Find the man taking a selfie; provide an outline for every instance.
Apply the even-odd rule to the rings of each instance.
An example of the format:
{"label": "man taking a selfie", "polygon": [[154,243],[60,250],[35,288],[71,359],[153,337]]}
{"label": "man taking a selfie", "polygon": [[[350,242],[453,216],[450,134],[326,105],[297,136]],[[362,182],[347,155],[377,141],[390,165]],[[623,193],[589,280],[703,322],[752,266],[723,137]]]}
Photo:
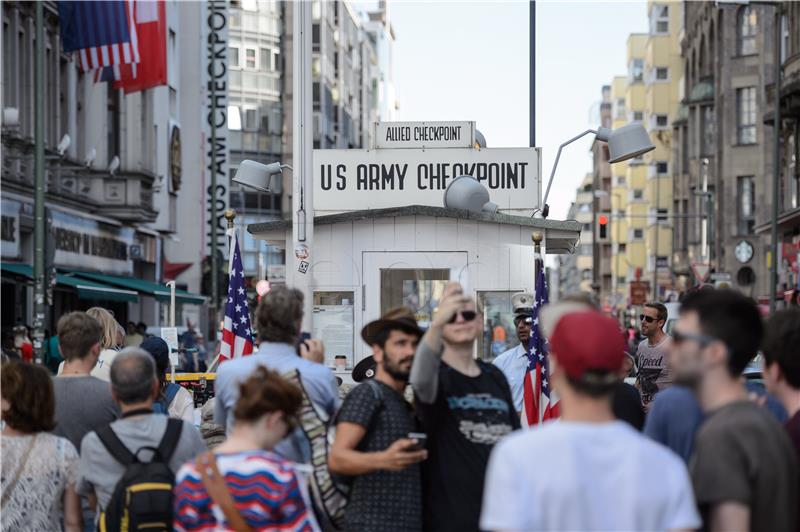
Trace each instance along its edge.
{"label": "man taking a selfie", "polygon": [[328,460],[330,470],[335,473],[354,477],[345,514],[345,531],[416,531],[422,529],[422,500],[419,462],[425,459],[427,455],[421,435],[414,435],[416,428],[412,409],[403,396],[417,345],[422,334],[411,311],[404,308],[396,308],[388,312],[380,319],[367,324],[362,331],[362,338],[372,349],[376,365],[375,377],[364,382],[350,391],[336,417],[336,435]]}

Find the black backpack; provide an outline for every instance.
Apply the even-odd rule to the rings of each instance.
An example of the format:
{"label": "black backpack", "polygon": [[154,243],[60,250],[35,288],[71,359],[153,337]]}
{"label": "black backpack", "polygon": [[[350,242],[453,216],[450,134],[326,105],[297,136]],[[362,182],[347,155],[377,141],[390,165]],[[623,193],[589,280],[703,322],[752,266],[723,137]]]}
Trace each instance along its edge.
{"label": "black backpack", "polygon": [[[175,477],[169,466],[169,461],[175,450],[183,427],[182,420],[169,418],[165,433],[157,448],[146,446],[133,453],[122,443],[108,424],[96,431],[100,440],[114,459],[125,466],[125,472],[116,485],[110,501],[101,515],[98,525],[100,532],[143,531],[165,531],[172,530],[173,516],[173,489]],[[139,461],[138,454],[145,449],[153,452],[153,458],[148,462]]]}

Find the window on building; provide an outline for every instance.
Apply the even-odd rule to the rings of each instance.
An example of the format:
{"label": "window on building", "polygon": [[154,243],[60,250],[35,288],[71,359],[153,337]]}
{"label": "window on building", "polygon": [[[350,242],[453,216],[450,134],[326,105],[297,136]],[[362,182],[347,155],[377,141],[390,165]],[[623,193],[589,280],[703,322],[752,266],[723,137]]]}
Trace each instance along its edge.
{"label": "window on building", "polygon": [[616,107],[615,116],[618,118],[623,118],[625,114],[625,98],[618,98],[616,102]]}
{"label": "window on building", "polygon": [[231,46],[228,51],[228,55],[229,67],[234,68],[240,68],[240,49],[237,47]]}
{"label": "window on building", "polygon": [[624,187],[626,184],[626,176],[616,176],[615,179],[615,186],[620,186]]}
{"label": "window on building", "polygon": [[668,171],[668,162],[666,161],[658,161],[655,163],[656,169],[656,173],[658,176],[662,176],[667,175]]}
{"label": "window on building", "polygon": [[243,129],[247,131],[257,131],[259,126],[258,116],[259,117],[258,109],[253,107],[244,107],[243,110]]}
{"label": "window on building", "polygon": [[227,114],[228,126],[229,130],[236,131],[240,131],[242,128],[241,116],[240,107],[233,105],[229,105]]}
{"label": "window on building", "polygon": [[270,59],[271,55],[268,49],[262,48],[258,51],[260,52],[259,56],[260,60],[260,68],[259,66],[260,71],[265,72],[271,71]]}
{"label": "window on building", "polygon": [[248,69],[256,69],[256,48],[245,48],[245,67]]}
{"label": "window on building", "polygon": [[629,65],[629,82],[633,83],[638,82],[643,82],[644,63],[644,59],[636,58],[632,59]]}
{"label": "window on building", "polygon": [[669,69],[666,67],[657,67],[655,70],[655,80],[660,81],[665,81],[669,79]]}
{"label": "window on building", "polygon": [[752,144],[756,143],[756,118],[757,114],[756,91],[755,86],[736,89],[737,117],[737,139],[739,144]]}
{"label": "window on building", "polygon": [[651,32],[659,34],[664,34],[669,32],[669,6],[656,4],[652,7],[650,19]]}
{"label": "window on building", "polygon": [[617,280],[618,285],[622,285],[626,283],[626,277],[624,276],[619,276],[618,275]]}
{"label": "window on building", "polygon": [[667,114],[655,114],[654,117],[654,124],[657,129],[665,129],[669,127],[668,116]]}
{"label": "window on building", "polygon": [[635,240],[640,240],[644,238],[644,230],[642,229],[633,229],[632,232],[632,239]]}
{"label": "window on building", "polygon": [[742,176],[738,178],[738,234],[743,235],[752,234],[755,226],[755,201],[754,180],[753,176]]}
{"label": "window on building", "polygon": [[641,111],[634,111],[633,113],[633,117],[632,121],[637,122],[642,122],[644,117],[643,112]]}
{"label": "window on building", "polygon": [[749,55],[757,53],[757,44],[756,39],[758,28],[757,11],[750,5],[742,7],[739,11],[737,24],[738,32],[738,51],[740,55]]}
{"label": "window on building", "polygon": [[664,222],[668,221],[668,209],[662,208],[658,208],[660,209],[656,209],[656,213],[657,221],[660,222]]}
{"label": "window on building", "polygon": [[639,200],[643,199],[644,193],[642,189],[633,189],[632,192],[632,198],[635,200]]}
{"label": "window on building", "polygon": [[592,227],[590,223],[587,223],[583,225],[583,230],[588,232],[591,233],[592,229]]}
{"label": "window on building", "polygon": [[618,246],[618,252],[621,253],[625,253],[626,251],[626,243],[619,243]]}
{"label": "window on building", "polygon": [[715,152],[716,136],[716,128],[714,108],[713,106],[704,106],[701,110],[701,130],[702,134],[701,141],[701,155],[711,155]]}

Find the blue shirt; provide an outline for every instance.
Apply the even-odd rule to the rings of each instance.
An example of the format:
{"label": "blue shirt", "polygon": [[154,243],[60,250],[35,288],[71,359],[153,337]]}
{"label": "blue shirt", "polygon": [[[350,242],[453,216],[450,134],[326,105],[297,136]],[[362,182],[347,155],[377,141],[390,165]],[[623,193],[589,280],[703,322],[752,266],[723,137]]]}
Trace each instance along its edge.
{"label": "blue shirt", "polygon": [[674,385],[659,392],[655,397],[645,421],[644,432],[647,436],[669,448],[677,454],[688,464],[692,453],[695,434],[703,420],[704,414],[699,403],[690,388],[678,385]]}
{"label": "blue shirt", "polygon": [[[233,424],[233,410],[239,394],[239,385],[249,377],[259,365],[283,374],[298,370],[303,387],[318,411],[330,420],[340,404],[337,382],[332,371],[324,365],[312,362],[297,355],[295,347],[289,344],[280,343],[262,342],[258,350],[252,355],[224,362],[220,365],[216,375],[215,386],[215,423],[225,427],[229,431]],[[296,432],[279,443],[274,450],[286,459],[298,462],[308,462],[311,452],[299,427]]]}
{"label": "blue shirt", "polygon": [[515,347],[504,352],[493,361],[493,364],[502,371],[508,382],[516,411],[521,413],[523,402],[524,377],[528,366],[528,360],[525,349],[520,344]]}

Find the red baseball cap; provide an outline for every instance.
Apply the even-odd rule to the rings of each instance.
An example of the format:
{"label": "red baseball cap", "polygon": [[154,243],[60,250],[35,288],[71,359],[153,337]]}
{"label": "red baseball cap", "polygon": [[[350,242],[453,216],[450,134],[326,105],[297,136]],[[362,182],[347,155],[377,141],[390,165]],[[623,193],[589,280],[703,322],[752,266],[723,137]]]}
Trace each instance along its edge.
{"label": "red baseball cap", "polygon": [[[596,311],[579,311],[566,313],[559,318],[549,338],[550,351],[568,376],[576,380],[589,381],[600,384],[613,382],[617,380],[616,374],[622,366],[625,354],[625,345],[616,321]],[[601,373],[613,374],[607,376]]]}

